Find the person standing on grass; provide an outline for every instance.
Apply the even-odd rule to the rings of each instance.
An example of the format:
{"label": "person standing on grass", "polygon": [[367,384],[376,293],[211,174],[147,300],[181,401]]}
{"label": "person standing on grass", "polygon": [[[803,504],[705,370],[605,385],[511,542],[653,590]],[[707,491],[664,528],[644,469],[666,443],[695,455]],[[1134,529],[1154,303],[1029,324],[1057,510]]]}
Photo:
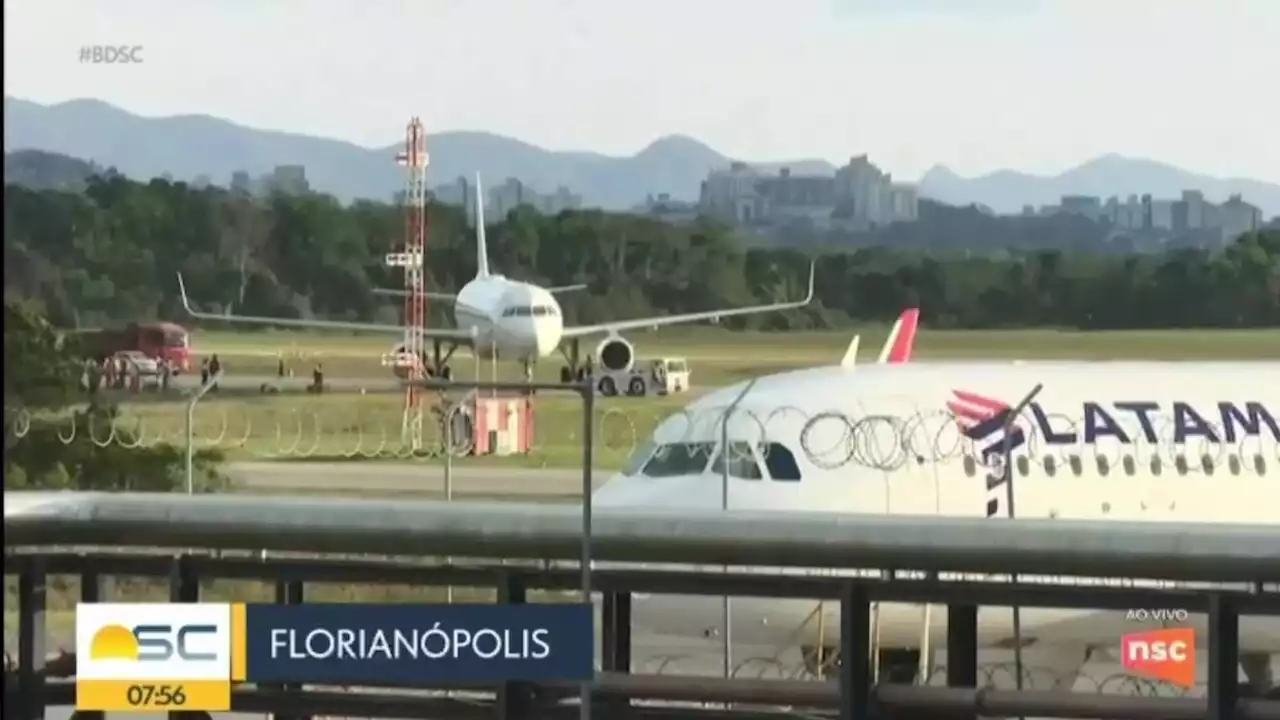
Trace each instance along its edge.
{"label": "person standing on grass", "polygon": [[[222,369],[222,367],[217,354],[213,354],[209,364],[209,372],[211,377],[216,377]],[[216,380],[210,391],[218,391],[218,386]]]}
{"label": "person standing on grass", "polygon": [[201,386],[202,388],[207,384],[210,374],[209,358],[204,358],[201,362],[200,368]]}

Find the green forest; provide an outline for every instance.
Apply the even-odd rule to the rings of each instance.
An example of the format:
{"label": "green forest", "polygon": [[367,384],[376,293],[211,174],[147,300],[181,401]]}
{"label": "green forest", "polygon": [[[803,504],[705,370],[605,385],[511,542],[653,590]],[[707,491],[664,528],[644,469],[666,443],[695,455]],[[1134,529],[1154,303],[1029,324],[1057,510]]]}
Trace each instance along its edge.
{"label": "green forest", "polygon": [[[1179,248],[1144,254],[1072,251],[1069,237],[1056,237],[1053,244],[1008,250],[992,246],[1003,220],[991,218],[964,226],[947,250],[916,250],[911,243],[852,248],[748,249],[730,229],[707,222],[678,227],[645,217],[588,210],[545,216],[522,206],[487,227],[493,269],[514,278],[557,284],[589,283],[591,292],[564,296],[567,321],[585,322],[773,301],[802,296],[810,259],[817,260],[816,303],[801,311],[743,319],[733,326],[775,330],[838,327],[852,322],[891,319],[905,306],[920,305],[926,325],[938,328],[1065,327],[1091,329],[1194,327],[1280,327],[1280,229],[1248,234],[1222,249]],[[91,178],[81,190],[39,189],[5,185],[5,298],[29,301],[57,327],[92,326],[127,320],[184,320],[175,275],[183,272],[192,299],[204,309],[256,314],[396,322],[398,305],[373,290],[402,285],[399,273],[383,266],[383,254],[396,250],[403,235],[403,212],[395,205],[368,201],[345,205],[324,194],[280,195],[264,199],[158,179],[143,184],[110,174]],[[428,267],[430,289],[454,292],[474,274],[474,235],[461,208],[433,204],[428,211]]]}

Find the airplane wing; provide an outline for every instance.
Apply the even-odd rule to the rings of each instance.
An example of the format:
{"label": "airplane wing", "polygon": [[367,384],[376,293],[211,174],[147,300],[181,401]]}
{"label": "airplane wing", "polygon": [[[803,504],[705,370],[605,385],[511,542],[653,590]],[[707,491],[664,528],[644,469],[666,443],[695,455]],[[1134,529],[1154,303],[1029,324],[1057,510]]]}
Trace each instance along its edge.
{"label": "airplane wing", "polygon": [[556,294],[580,291],[587,289],[588,285],[584,283],[580,284],[575,284],[560,286],[555,286],[547,288],[548,292]]}
{"label": "airplane wing", "polygon": [[[381,288],[376,288],[371,291],[376,295],[402,297],[408,296],[408,291],[403,289]],[[454,301],[458,298],[456,294],[435,292],[423,292],[423,295],[428,299],[440,301]]]}
{"label": "airplane wing", "polygon": [[[195,310],[189,302],[182,276],[179,272],[178,281],[184,310],[193,317],[199,319],[293,328],[329,330],[383,332],[390,334],[404,334],[405,326],[368,323],[301,319],[209,313]],[[441,329],[431,328],[423,330],[423,337],[446,340],[464,345],[470,344],[475,338],[471,330],[445,328]]]}
{"label": "airplane wing", "polygon": [[611,333],[712,320],[717,320],[724,317],[738,316],[799,308],[807,305],[812,301],[814,294],[814,278],[815,266],[811,264],[807,296],[803,300],[709,311],[607,322],[598,324],[566,327],[563,332],[563,338],[575,338],[589,335]]}

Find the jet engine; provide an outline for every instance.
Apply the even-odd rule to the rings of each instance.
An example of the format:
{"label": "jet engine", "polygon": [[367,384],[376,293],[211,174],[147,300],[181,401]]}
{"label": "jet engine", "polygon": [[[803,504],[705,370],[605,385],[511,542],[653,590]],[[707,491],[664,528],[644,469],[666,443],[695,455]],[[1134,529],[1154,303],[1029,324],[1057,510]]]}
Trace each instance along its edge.
{"label": "jet engine", "polygon": [[626,372],[632,368],[635,356],[633,346],[620,336],[614,336],[606,339],[598,345],[595,352],[598,366],[612,372]]}

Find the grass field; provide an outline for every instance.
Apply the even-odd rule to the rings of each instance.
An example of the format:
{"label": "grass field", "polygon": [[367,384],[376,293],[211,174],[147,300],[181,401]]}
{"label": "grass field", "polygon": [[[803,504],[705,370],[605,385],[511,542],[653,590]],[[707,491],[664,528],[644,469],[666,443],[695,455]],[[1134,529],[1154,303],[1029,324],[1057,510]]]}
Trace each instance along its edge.
{"label": "grass field", "polygon": [[[1157,360],[1274,359],[1280,356],[1280,330],[1237,331],[1173,330],[1088,332],[1057,330],[957,331],[923,329],[916,340],[916,357],[924,361],[954,359],[1148,359]],[[680,356],[690,359],[696,385],[716,385],[782,369],[838,362],[855,333],[861,334],[861,359],[874,359],[887,333],[887,326],[872,326],[836,332],[753,333],[698,327],[628,335],[640,357]],[[381,354],[390,350],[397,338],[381,336],[332,335],[280,332],[229,332],[201,331],[194,334],[193,347],[201,354],[217,353],[232,371],[250,374],[275,374],[278,356],[282,353],[298,375],[309,373],[315,362],[323,363],[326,375],[334,377],[385,377],[389,372],[380,365]],[[460,379],[475,375],[475,362],[465,350],[458,351],[453,363]],[[539,368],[539,377],[549,380],[556,378],[562,361],[558,355],[544,359]],[[514,367],[498,371],[512,378]],[[595,346],[585,342],[581,350],[586,353]]]}
{"label": "grass field", "polygon": [[[378,356],[392,346],[388,338],[263,332],[238,333],[201,332],[193,340],[197,352],[219,355],[228,371],[228,387],[203,399],[195,412],[194,434],[198,447],[219,447],[232,459],[343,460],[438,458],[444,445],[439,422],[425,421],[420,452],[401,441],[402,402]],[[923,331],[917,341],[918,360],[1005,358],[1273,359],[1280,356],[1280,331],[1161,331],[1089,333],[1041,330],[968,332]],[[853,333],[737,333],[707,329],[633,336],[639,357],[678,356],[689,357],[694,393],[746,378],[792,368],[834,363],[842,356]],[[532,467],[574,467],[580,463],[582,430],[581,401],[569,394],[541,393],[535,401],[535,450],[527,455],[504,458],[464,458],[460,462],[498,463]],[[617,467],[662,418],[667,417],[692,399],[692,394],[664,398],[600,399],[594,423],[598,467]],[[185,400],[129,395],[120,424],[141,434],[143,443],[185,443]],[[345,380],[350,391],[314,396],[295,390],[272,395],[259,393],[258,382],[273,380],[280,353],[298,376],[308,376],[311,365],[322,363],[328,380]],[[516,380],[520,372],[513,363],[479,363],[480,379]],[[872,363],[885,335],[885,328],[864,328],[861,359]],[[476,378],[477,362],[461,352],[452,362],[457,380]],[[555,380],[560,358],[548,358],[539,369],[540,380]],[[102,442],[108,441],[110,430],[96,427],[92,432]],[[363,380],[374,389],[358,392]]]}
{"label": "grass field", "polygon": [[[425,414],[420,452],[401,440],[402,396],[396,392],[338,393],[316,396],[306,394],[228,397],[208,396],[196,408],[192,433],[197,448],[222,448],[231,460],[254,459],[356,461],[376,459],[425,460],[441,457],[446,444],[441,424]],[[544,394],[535,398],[535,433],[532,453],[508,457],[458,458],[459,462],[509,463],[523,467],[580,467],[582,434],[582,402],[575,397]],[[634,445],[647,437],[656,423],[689,401],[688,395],[638,400],[616,399],[602,402],[595,415],[597,467],[616,467],[627,457]],[[138,433],[146,445],[162,442],[185,444],[185,408],[181,402],[150,402],[127,405],[118,426]],[[455,456],[468,454],[468,439],[456,438]],[[107,442],[110,430],[102,429],[94,433],[100,442]]]}

